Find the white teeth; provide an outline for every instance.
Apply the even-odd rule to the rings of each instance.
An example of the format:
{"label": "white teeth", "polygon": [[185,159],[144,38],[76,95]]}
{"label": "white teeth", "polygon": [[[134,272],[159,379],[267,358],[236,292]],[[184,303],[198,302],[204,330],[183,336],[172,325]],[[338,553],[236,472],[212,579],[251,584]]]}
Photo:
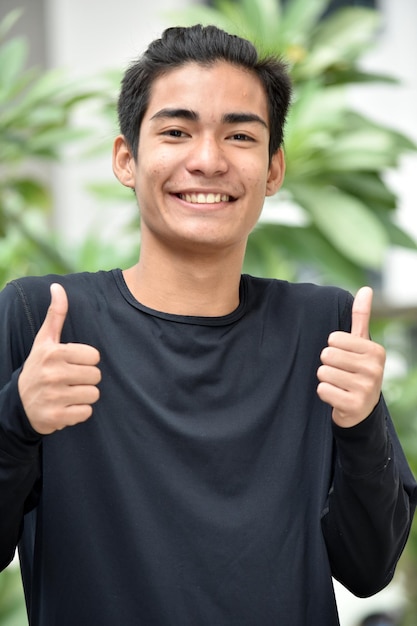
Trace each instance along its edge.
{"label": "white teeth", "polygon": [[210,193],[206,194],[202,193],[193,193],[191,194],[180,194],[180,197],[187,202],[193,203],[204,204],[211,204],[223,202],[228,202],[231,197],[225,194],[216,193],[218,194]]}

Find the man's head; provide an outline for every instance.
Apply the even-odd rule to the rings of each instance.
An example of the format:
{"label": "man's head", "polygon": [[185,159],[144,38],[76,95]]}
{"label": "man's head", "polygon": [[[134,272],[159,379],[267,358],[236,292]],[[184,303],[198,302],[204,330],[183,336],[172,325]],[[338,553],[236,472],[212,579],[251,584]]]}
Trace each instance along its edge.
{"label": "man's head", "polygon": [[131,149],[135,160],[137,155],[140,127],[143,117],[148,105],[152,86],[156,79],[174,69],[189,63],[195,63],[208,66],[220,61],[225,61],[253,72],[261,82],[267,96],[270,130],[269,154],[270,159],[283,142],[283,130],[291,96],[291,82],[288,76],[285,63],[273,56],[261,58],[256,49],[248,40],[227,33],[214,26],[195,25],[191,27],[176,27],[166,29],[161,38],[153,41],[143,55],[127,69],[124,77],[118,103],[118,110],[120,129]]}

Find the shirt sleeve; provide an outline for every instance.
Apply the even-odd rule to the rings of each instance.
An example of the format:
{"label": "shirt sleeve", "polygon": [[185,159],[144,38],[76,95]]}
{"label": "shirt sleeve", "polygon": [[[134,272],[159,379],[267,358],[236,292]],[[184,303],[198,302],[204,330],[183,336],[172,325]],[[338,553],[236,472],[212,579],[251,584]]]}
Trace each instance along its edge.
{"label": "shirt sleeve", "polygon": [[16,288],[9,284],[0,294],[0,344],[1,348],[0,371],[0,569],[4,569],[13,558],[22,528],[24,513],[33,506],[40,477],[40,453],[42,436],[33,430],[25,414],[18,391],[18,377],[33,340],[33,331],[30,326],[22,301]]}
{"label": "shirt sleeve", "polygon": [[409,534],[417,497],[416,484],[402,450],[382,396],[372,414],[364,421],[351,428],[342,428],[333,423],[333,430],[336,452],[334,478],[322,519],[322,526],[333,576],[353,593],[361,597],[370,596],[385,587],[391,580]]}

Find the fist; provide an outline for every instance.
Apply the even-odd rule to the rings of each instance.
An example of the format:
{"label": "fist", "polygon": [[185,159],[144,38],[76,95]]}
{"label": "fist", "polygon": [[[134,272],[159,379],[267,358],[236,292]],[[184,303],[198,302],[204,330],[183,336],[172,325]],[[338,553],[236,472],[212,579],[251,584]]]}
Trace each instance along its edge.
{"label": "fist", "polygon": [[369,339],[369,325],[372,303],[372,290],[368,287],[363,287],[358,292],[353,302],[351,332],[334,332],[329,336],[328,345],[321,353],[322,364],[318,370],[317,375],[320,382],[317,389],[318,396],[333,407],[332,418],[339,426],[346,427],[353,426],[366,418],[372,411],[378,402],[381,392],[385,361],[385,351],[383,347]]}

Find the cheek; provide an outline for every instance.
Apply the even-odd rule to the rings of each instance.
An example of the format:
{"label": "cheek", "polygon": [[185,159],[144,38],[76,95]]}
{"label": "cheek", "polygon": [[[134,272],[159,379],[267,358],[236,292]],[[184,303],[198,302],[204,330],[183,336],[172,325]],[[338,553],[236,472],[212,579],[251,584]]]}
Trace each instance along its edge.
{"label": "cheek", "polygon": [[253,169],[242,169],[242,176],[245,183],[246,188],[250,195],[254,197],[259,197],[263,200],[266,192],[267,178],[265,172],[258,172]]}
{"label": "cheek", "polygon": [[139,172],[137,190],[141,195],[151,192],[153,195],[158,189],[162,188],[167,177],[166,173],[167,169],[166,163],[163,158],[153,159],[145,159],[139,162]]}
{"label": "cheek", "polygon": [[168,167],[169,160],[169,156],[164,148],[160,146],[152,144],[152,142],[143,140],[139,147],[138,154],[138,159],[139,175],[143,180],[149,177],[156,178]]}
{"label": "cheek", "polygon": [[268,162],[262,158],[258,157],[250,160],[241,167],[241,174],[247,188],[252,190],[256,193],[265,191],[269,169],[267,164]]}
{"label": "cheek", "polygon": [[147,159],[147,163],[145,167],[147,174],[152,180],[156,179],[162,176],[164,172],[167,168],[167,159],[162,155],[157,158],[151,157]]}

